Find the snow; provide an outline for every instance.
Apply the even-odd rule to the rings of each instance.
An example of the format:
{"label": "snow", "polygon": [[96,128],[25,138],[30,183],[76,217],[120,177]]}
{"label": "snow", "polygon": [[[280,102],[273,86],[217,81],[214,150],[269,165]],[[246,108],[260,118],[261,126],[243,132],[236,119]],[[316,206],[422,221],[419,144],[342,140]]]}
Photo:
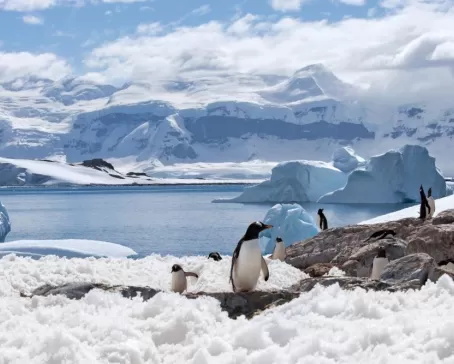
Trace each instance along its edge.
{"label": "snow", "polygon": [[371,158],[365,166],[354,171],[349,175],[347,184],[342,188],[326,194],[316,202],[321,203],[404,203],[420,201],[419,188],[422,183],[427,196],[427,190],[431,186],[434,199],[447,196],[446,183],[443,176],[435,164],[435,159],[429,155],[428,150],[424,147],[416,145],[406,145],[403,147]]}
{"label": "snow", "polygon": [[0,242],[4,242],[6,237],[11,230],[11,224],[8,212],[2,202],[0,202]]}
{"label": "snow", "polygon": [[324,194],[342,187],[347,182],[347,175],[334,167],[329,163],[318,161],[299,160],[280,163],[272,169],[271,178],[255,186],[246,187],[241,195],[232,199],[218,199],[213,202],[236,202],[245,203],[270,202],[275,203],[298,202],[315,202]]}
{"label": "snow", "polygon": [[332,157],[333,165],[335,167],[342,171],[342,172],[349,173],[358,167],[364,165],[366,161],[361,157],[357,155],[354,150],[350,147],[342,147],[335,150]]}
{"label": "snow", "polygon": [[292,244],[306,239],[316,235],[318,230],[313,218],[304,208],[297,204],[276,204],[267,212],[263,221],[264,223],[272,225],[274,227],[263,231],[260,237],[260,244],[266,248],[262,249],[264,254],[271,254],[274,248],[276,239],[277,236],[281,237],[286,247]]}
{"label": "snow", "polygon": [[113,243],[92,240],[78,239],[63,239],[59,240],[22,240],[7,242],[0,244],[0,256],[12,254],[35,257],[39,257],[49,255],[72,258],[73,257],[125,257],[137,255],[135,251],[125,246]]}
{"label": "snow", "polygon": [[[373,224],[387,222],[410,217],[415,218],[419,216],[420,203],[416,204],[416,205],[384,215],[378,216],[374,218],[364,221],[363,221],[358,224]],[[435,212],[432,217],[436,217],[440,212],[451,209],[454,209],[454,194],[446,197],[438,199],[435,199]]]}
{"label": "snow", "polygon": [[[452,361],[454,349],[451,326],[452,306],[454,295],[454,281],[445,275],[436,284],[429,282],[419,291],[395,292],[367,292],[361,289],[343,291],[336,285],[326,288],[318,286],[289,303],[268,310],[249,320],[242,318],[231,320],[220,308],[219,302],[212,298],[187,299],[178,294],[167,292],[158,294],[146,303],[140,297],[125,299],[118,294],[93,290],[80,300],[71,300],[61,296],[20,298],[17,290],[26,291],[44,282],[62,283],[76,277],[81,281],[90,278],[113,283],[142,284],[152,286],[170,284],[170,268],[173,261],[162,258],[147,258],[142,261],[102,259],[98,260],[76,259],[68,260],[50,257],[35,261],[24,258],[6,257],[0,260],[0,272],[4,277],[0,282],[0,340],[1,346],[0,361],[7,363],[159,363],[246,363],[308,363],[435,363]],[[283,269],[280,284],[290,284],[288,270]],[[270,281],[278,266],[286,267],[285,262],[272,262]],[[213,262],[206,265],[213,273],[220,265]]]}

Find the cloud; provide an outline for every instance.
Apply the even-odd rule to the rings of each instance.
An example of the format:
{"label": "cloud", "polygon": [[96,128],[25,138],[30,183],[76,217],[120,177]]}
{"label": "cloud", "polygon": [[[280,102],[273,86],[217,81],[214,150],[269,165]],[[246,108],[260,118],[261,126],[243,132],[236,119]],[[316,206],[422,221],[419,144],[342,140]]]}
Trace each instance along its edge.
{"label": "cloud", "polygon": [[270,4],[273,9],[279,11],[285,12],[292,11],[296,11],[300,10],[303,3],[309,1],[307,0],[271,0]]}
{"label": "cloud", "polygon": [[365,5],[366,1],[367,0],[340,0],[338,1],[347,5],[357,6],[361,6]]}
{"label": "cloud", "polygon": [[42,18],[36,16],[30,15],[25,15],[27,16],[23,16],[22,19],[24,23],[32,25],[40,25],[44,24],[44,22]]}
{"label": "cloud", "polygon": [[153,35],[158,34],[163,31],[163,29],[162,25],[158,22],[153,22],[155,23],[145,24],[139,24],[139,26],[137,28],[137,33],[144,34]]}
{"label": "cloud", "polygon": [[0,80],[3,82],[10,81],[22,77],[33,76],[41,78],[58,79],[71,73],[72,71],[67,61],[60,58],[54,54],[48,53],[35,54],[27,52],[0,52]]}
{"label": "cloud", "polygon": [[[454,32],[454,8],[446,9],[446,2],[430,3],[416,2],[378,18],[351,18],[332,23],[325,20],[308,22],[292,17],[269,18],[248,14],[233,21],[224,23],[213,21],[196,26],[183,26],[166,28],[166,32],[158,35],[159,25],[139,26],[136,34],[118,39],[94,48],[84,62],[94,72],[98,72],[113,82],[120,79],[149,80],[156,83],[164,79],[216,77],[227,74],[243,73],[248,75],[263,74],[291,75],[295,70],[312,63],[323,63],[346,80],[369,85],[369,90],[393,97],[404,93],[412,77],[408,77],[416,68],[422,76],[425,72],[436,78],[420,84],[415,89],[428,90],[430,84],[435,87],[453,82],[452,78],[446,76],[454,66],[453,36]],[[399,85],[399,76],[408,83]]]}
{"label": "cloud", "polygon": [[191,11],[192,14],[197,15],[204,15],[210,12],[211,10],[211,9],[210,5],[206,4],[207,5],[199,6],[201,7],[195,9]]}
{"label": "cloud", "polygon": [[79,7],[84,5],[88,3],[95,3],[99,1],[106,3],[124,3],[147,2],[151,0],[0,0],[0,10],[23,12],[37,11],[42,10],[48,9],[57,6],[75,6]]}

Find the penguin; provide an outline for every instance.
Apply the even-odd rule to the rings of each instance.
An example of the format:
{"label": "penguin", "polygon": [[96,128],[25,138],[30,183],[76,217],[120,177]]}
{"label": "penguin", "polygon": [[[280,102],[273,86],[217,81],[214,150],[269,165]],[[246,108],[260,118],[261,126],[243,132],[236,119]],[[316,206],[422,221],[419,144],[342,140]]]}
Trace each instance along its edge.
{"label": "penguin", "polygon": [[267,225],[257,220],[249,225],[245,234],[239,241],[233,253],[230,272],[230,281],[234,292],[247,292],[255,289],[261,271],[263,271],[264,280],[267,281],[269,278],[269,272],[267,264],[263,258],[259,242],[259,234],[264,230],[272,228],[272,225]]}
{"label": "penguin", "polygon": [[366,242],[373,238],[377,238],[376,240],[384,239],[385,238],[389,235],[395,236],[396,234],[394,230],[390,229],[382,229],[384,230],[379,230],[375,232],[367,239],[363,242]]}
{"label": "penguin", "polygon": [[281,261],[284,261],[286,257],[285,244],[284,246],[283,240],[279,237],[277,237],[275,246],[271,256],[271,259],[275,260],[277,259]]}
{"label": "penguin", "polygon": [[420,205],[420,214],[419,218],[421,219],[425,219],[428,211],[430,214],[430,207],[428,203],[427,199],[424,192],[423,186],[421,185],[419,190],[420,194],[420,200],[421,198]]}
{"label": "penguin", "polygon": [[218,252],[212,252],[208,255],[208,259],[210,259],[210,258],[216,261],[218,261],[222,260],[222,258]]}
{"label": "penguin", "polygon": [[326,217],[323,212],[324,209],[318,209],[317,216],[318,226],[322,231],[328,229],[328,223]]}
{"label": "penguin", "polygon": [[378,251],[376,256],[374,257],[371,276],[370,277],[371,280],[380,280],[380,277],[382,272],[385,267],[389,262],[389,260],[386,255],[386,251],[385,249],[381,247]]}
{"label": "penguin", "polygon": [[430,207],[429,211],[427,214],[429,218],[432,218],[435,211],[435,202],[433,197],[432,196],[432,189],[430,188],[429,187],[428,192],[427,199],[429,207]]}
{"label": "penguin", "polygon": [[191,272],[185,272],[181,266],[177,264],[173,264],[171,272],[172,276],[171,289],[173,292],[182,293],[187,289],[187,281],[186,277],[191,276],[197,278],[198,278],[198,274]]}

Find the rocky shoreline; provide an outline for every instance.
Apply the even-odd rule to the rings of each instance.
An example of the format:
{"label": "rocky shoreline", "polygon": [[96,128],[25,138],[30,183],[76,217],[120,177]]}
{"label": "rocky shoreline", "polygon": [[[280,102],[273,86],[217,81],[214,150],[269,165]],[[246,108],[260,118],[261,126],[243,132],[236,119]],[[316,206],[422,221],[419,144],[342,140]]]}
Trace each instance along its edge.
{"label": "rocky shoreline", "polygon": [[[435,282],[444,274],[454,279],[454,271],[447,264],[451,259],[454,263],[454,209],[442,212],[435,218],[423,221],[418,218],[408,218],[390,222],[370,225],[357,225],[328,229],[311,238],[288,247],[286,262],[304,271],[311,276],[286,289],[277,291],[257,291],[246,293],[220,292],[213,293],[201,292],[184,294],[189,300],[204,296],[211,297],[219,301],[222,310],[226,311],[229,317],[233,319],[243,315],[247,318],[251,318],[267,309],[289,302],[319,285],[326,287],[337,284],[344,290],[360,288],[367,290],[395,292],[421,288],[428,280]],[[139,295],[145,300],[149,300],[162,291],[147,287],[125,286],[114,286],[92,283],[69,283],[59,286],[43,285],[24,297],[59,295],[63,295],[71,299],[80,299],[92,289],[99,289],[111,292],[118,292],[128,299]],[[380,247],[384,248],[390,261],[383,271],[379,281],[369,280],[373,259]],[[391,229],[397,232],[395,236],[377,240],[364,241],[375,232],[383,229]],[[345,272],[345,276],[330,276],[326,275],[334,266]]]}

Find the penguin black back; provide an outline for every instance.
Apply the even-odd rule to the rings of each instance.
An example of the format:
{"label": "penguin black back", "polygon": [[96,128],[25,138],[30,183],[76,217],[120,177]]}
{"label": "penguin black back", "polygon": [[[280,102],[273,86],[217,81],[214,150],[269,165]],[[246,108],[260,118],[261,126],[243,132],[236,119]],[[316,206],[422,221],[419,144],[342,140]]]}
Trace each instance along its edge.
{"label": "penguin black back", "polygon": [[319,227],[321,230],[325,230],[328,229],[328,223],[326,217],[323,212],[323,209],[318,209],[317,215],[318,214],[320,218]]}
{"label": "penguin black back", "polygon": [[429,187],[427,197],[432,197],[432,189],[430,188]]}
{"label": "penguin black back", "polygon": [[427,215],[427,211],[426,209],[427,207],[430,213],[430,207],[428,203],[427,199],[424,192],[423,186],[421,185],[419,190],[420,194],[420,216],[418,216],[422,219],[425,219]]}
{"label": "penguin black back", "polygon": [[388,235],[390,235],[395,236],[396,234],[394,230],[390,229],[383,229],[375,232],[367,239],[364,241],[366,242],[373,238],[379,237],[376,239],[378,240],[383,239]]}
{"label": "penguin black back", "polygon": [[208,259],[214,259],[212,260],[218,261],[222,260],[222,258],[218,252],[212,252],[208,255]]}

